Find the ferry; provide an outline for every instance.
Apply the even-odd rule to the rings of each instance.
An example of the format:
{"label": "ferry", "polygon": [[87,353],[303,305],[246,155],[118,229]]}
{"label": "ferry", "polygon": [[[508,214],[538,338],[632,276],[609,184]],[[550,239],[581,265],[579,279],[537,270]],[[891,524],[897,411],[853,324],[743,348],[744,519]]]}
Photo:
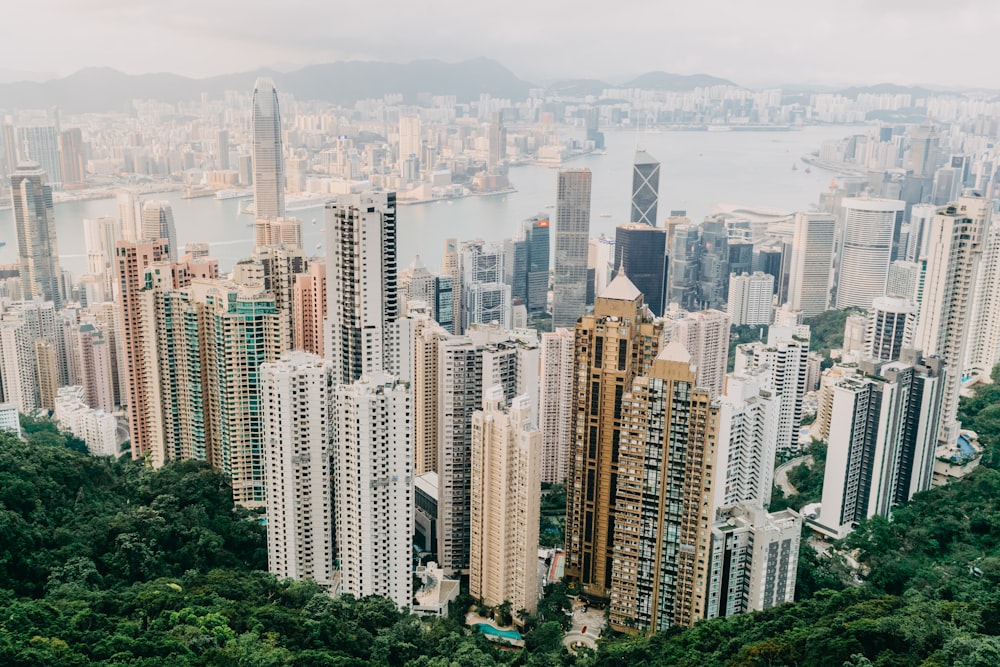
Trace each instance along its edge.
{"label": "ferry", "polygon": [[223,189],[225,190],[220,190],[215,193],[215,199],[220,200],[224,200],[247,197],[254,196],[252,191],[245,190]]}

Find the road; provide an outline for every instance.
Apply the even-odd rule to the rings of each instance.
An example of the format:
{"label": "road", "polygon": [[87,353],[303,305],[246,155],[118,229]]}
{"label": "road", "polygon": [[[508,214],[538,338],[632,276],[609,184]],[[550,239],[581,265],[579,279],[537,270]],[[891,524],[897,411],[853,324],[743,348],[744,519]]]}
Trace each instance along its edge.
{"label": "road", "polygon": [[775,471],[774,478],[774,484],[780,488],[786,498],[797,493],[797,491],[794,486],[789,483],[787,476],[788,472],[793,468],[803,463],[812,464],[813,460],[812,456],[806,456],[798,457],[787,462],[778,467]]}

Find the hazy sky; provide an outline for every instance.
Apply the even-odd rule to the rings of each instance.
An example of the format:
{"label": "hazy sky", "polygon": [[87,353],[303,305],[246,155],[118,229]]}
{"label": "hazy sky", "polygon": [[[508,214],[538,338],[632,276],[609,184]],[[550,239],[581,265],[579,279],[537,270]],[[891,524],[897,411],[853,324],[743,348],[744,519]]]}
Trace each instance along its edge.
{"label": "hazy sky", "polygon": [[1000,28],[1000,2],[993,0],[692,0],[688,2],[621,0],[591,4],[585,0],[507,0],[495,2],[428,0],[334,1],[324,0],[10,0],[0,27],[0,69],[68,74],[84,66],[109,66],[131,73],[167,71],[199,77],[276,65],[285,67],[347,59],[405,61],[427,57],[452,61],[481,56],[493,57],[525,79],[537,82],[566,77],[591,77],[617,81],[649,70],[714,74],[751,86],[795,82],[842,84],[886,81],[1000,88],[993,45]]}

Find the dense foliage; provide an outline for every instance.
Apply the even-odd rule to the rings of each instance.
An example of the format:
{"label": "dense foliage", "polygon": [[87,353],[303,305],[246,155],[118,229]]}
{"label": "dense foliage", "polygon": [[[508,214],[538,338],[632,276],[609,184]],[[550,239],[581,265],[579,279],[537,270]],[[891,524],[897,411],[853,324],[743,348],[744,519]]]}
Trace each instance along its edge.
{"label": "dense foliage", "polygon": [[980,444],[984,447],[983,464],[995,468],[1000,467],[1000,364],[991,372],[992,384],[977,385],[971,397],[961,397],[958,416],[964,428],[972,430],[978,434]]}

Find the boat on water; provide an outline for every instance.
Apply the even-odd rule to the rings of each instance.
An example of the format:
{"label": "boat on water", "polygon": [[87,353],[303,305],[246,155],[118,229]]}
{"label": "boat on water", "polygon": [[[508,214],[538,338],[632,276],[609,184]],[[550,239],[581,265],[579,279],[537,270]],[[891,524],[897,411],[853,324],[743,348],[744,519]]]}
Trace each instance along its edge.
{"label": "boat on water", "polygon": [[253,192],[246,190],[224,189],[225,190],[220,190],[215,193],[215,199],[220,200],[224,200],[247,197],[253,196]]}
{"label": "boat on water", "polygon": [[188,199],[207,197],[215,195],[216,191],[210,188],[199,188],[189,187],[181,198]]}

